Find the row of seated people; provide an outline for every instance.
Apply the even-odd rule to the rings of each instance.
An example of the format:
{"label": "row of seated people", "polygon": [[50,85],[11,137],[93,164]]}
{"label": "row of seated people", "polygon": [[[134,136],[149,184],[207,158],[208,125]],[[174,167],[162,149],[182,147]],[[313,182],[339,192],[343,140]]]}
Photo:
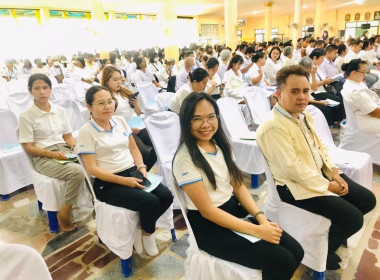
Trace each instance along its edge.
{"label": "row of seated people", "polygon": [[[180,114],[183,144],[174,160],[173,171],[176,179],[188,195],[195,207],[188,206],[190,210],[195,210],[192,225],[197,228],[197,224],[204,224],[203,218],[215,222],[208,228],[200,229],[199,233],[195,232],[201,248],[213,255],[240,263],[247,258],[238,254],[231,258],[224,255],[231,250],[222,250],[215,252],[215,246],[206,245],[200,240],[212,232],[219,231],[222,226],[255,235],[262,238],[263,242],[259,243],[262,249],[256,246],[255,250],[261,255],[267,252],[271,258],[273,251],[268,249],[265,241],[279,245],[281,238],[284,242],[277,249],[283,251],[282,246],[292,253],[276,254],[280,258],[286,258],[287,267],[276,267],[280,262],[263,262],[258,264],[251,260],[249,265],[244,261],[244,265],[255,268],[263,269],[263,275],[277,275],[267,279],[289,279],[298,265],[302,258],[302,249],[293,239],[285,234],[281,237],[282,230],[275,224],[267,222],[264,215],[255,207],[253,201],[247,201],[244,192],[245,188],[240,188],[241,178],[237,169],[231,168],[233,164],[231,151],[224,137],[217,136],[218,131],[223,136],[218,117],[218,110],[214,100],[206,94],[191,94],[181,103]],[[133,133],[123,118],[114,118],[115,103],[110,90],[105,87],[94,87],[86,93],[87,105],[92,114],[92,118],[81,130],[78,140],[78,151],[83,154],[85,165],[90,174],[94,175],[98,180],[95,185],[97,196],[110,204],[117,203],[119,194],[124,192],[125,186],[141,188],[140,180],[129,177],[129,173],[137,168],[145,175],[145,167],[132,136]],[[51,158],[65,159],[65,152],[69,152],[75,145],[75,140],[71,137],[63,111],[50,105],[48,101],[51,90],[51,83],[47,77],[32,75],[29,81],[29,88],[35,99],[35,104],[24,114],[20,118],[20,140],[27,152],[37,157],[34,162],[42,174],[42,166],[46,166],[47,172],[51,177],[54,169]],[[307,97],[292,98],[292,89],[286,88],[296,75],[309,79],[309,73],[296,68],[297,72],[289,74],[281,84],[281,80],[277,79],[278,87],[277,97],[279,97],[278,110],[284,109],[291,115],[294,109],[303,111],[307,103]],[[242,223],[239,227],[236,220],[229,220],[230,224],[224,226],[219,219],[220,211],[215,208],[228,212],[232,211],[236,215],[241,214],[241,209],[236,209],[234,198],[219,197],[217,193],[210,194],[220,183],[230,189],[230,197],[233,192],[240,202],[257,220],[259,227]],[[346,196],[347,190],[346,181],[352,184],[347,177],[343,180],[326,155],[320,155],[320,160],[315,162],[306,159],[308,166],[312,162],[318,166],[330,168],[330,173],[324,170],[326,176],[331,180],[324,192],[314,191],[320,195],[325,194],[328,199],[331,195],[327,190]],[[68,219],[67,213],[75,198],[75,187],[73,191],[68,191],[66,202],[58,216],[62,227],[66,230],[71,230],[75,227]],[[336,268],[336,258],[334,254],[337,244],[355,232],[360,224],[360,217],[356,216],[359,220],[342,236],[334,237],[328,260],[328,268]],[[51,119],[51,123],[66,122],[58,126],[59,134],[51,128],[40,128],[34,132],[33,127],[41,126],[38,118],[54,117],[54,111],[62,113],[56,120]],[[205,197],[198,197],[199,191],[199,185],[204,189],[204,184],[208,184],[206,188],[213,203],[212,209],[203,204]],[[365,192],[367,204],[359,207],[363,215],[374,207],[374,197]],[[156,252],[153,240],[146,237],[147,241],[143,242],[145,249],[150,252]],[[305,131],[309,138],[314,138],[314,145],[320,145],[320,141],[311,128],[307,127],[309,132]],[[217,155],[220,148],[222,152],[224,161],[219,159],[215,162],[205,156],[210,155]],[[272,173],[276,175],[276,168],[272,167],[264,146],[260,144],[269,163]],[[146,224],[141,221],[141,226],[146,236],[152,232]],[[57,143],[43,143],[47,135],[47,130],[56,136],[48,135],[49,140],[58,141]],[[306,97],[309,93],[309,83],[301,91]],[[121,162],[117,161],[119,153],[123,155],[122,150],[127,154]],[[110,142],[102,142],[102,138],[108,138],[116,147],[109,147]],[[202,169],[207,174],[199,177],[198,168]],[[199,149],[194,154],[202,159],[192,156],[191,149]],[[109,187],[116,190],[114,195],[106,190]],[[217,174],[217,179],[213,185],[212,173]],[[273,176],[281,183],[282,174]],[[292,187],[288,186],[293,196],[297,196]],[[175,164],[178,155],[178,160],[182,160],[184,164]],[[319,214],[330,217],[329,212]],[[356,69],[354,74],[360,74],[360,69]],[[116,79],[116,84],[120,83],[119,75]],[[30,125],[36,120],[39,125]],[[228,169],[231,175],[225,178]],[[151,221],[147,223],[151,226],[156,221]],[[278,141],[282,141],[280,137],[275,137]],[[134,207],[123,204],[122,207]],[[211,183],[206,183],[205,176]],[[227,203],[224,208],[220,205]],[[217,163],[223,165],[218,168]],[[202,68],[197,71],[202,73]],[[77,166],[72,168],[77,171]],[[168,202],[172,199],[169,195]],[[215,228],[214,224],[220,225]],[[116,160],[117,166],[113,164]],[[49,126],[49,122],[44,123]],[[128,163],[124,159],[129,159]],[[236,249],[236,245],[231,246]]]}

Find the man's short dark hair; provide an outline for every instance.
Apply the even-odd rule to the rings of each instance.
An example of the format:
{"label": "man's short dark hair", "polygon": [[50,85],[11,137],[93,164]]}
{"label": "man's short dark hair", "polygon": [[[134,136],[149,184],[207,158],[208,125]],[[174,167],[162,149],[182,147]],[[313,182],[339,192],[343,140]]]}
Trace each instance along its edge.
{"label": "man's short dark hair", "polygon": [[329,45],[325,48],[325,52],[328,53],[332,52],[339,49],[338,48],[336,45],[331,45],[333,44]]}
{"label": "man's short dark hair", "polygon": [[291,65],[293,66],[288,66],[284,67],[277,72],[276,78],[277,88],[281,89],[285,85],[287,80],[290,75],[303,76],[309,81],[309,73],[304,67],[297,65]]}

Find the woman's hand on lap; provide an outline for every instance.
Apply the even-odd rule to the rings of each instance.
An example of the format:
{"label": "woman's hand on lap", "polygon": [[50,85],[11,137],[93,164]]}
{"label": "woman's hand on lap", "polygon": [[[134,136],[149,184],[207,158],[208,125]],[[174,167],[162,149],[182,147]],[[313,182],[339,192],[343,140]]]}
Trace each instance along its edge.
{"label": "woman's hand on lap", "polygon": [[54,151],[52,157],[53,159],[60,160],[68,160],[68,158],[66,156],[66,152],[60,151]]}
{"label": "woman's hand on lap", "polygon": [[276,223],[270,222],[269,221],[261,224],[260,223],[258,235],[257,233],[256,236],[270,243],[277,244],[279,244],[281,236],[283,231]]}
{"label": "woman's hand on lap", "polygon": [[145,189],[145,187],[139,183],[142,183],[142,180],[134,177],[123,177],[123,185],[130,187],[136,188]]}

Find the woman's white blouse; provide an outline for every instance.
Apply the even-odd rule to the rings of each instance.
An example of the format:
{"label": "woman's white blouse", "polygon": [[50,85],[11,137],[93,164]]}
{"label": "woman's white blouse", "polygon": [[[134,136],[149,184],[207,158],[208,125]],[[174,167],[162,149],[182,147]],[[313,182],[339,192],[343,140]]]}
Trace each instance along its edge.
{"label": "woman's white blouse", "polygon": [[269,83],[272,85],[276,84],[276,75],[278,71],[282,68],[282,64],[281,60],[277,60],[275,64],[272,59],[268,58],[264,67],[264,71],[269,80]]}
{"label": "woman's white blouse", "polygon": [[146,72],[144,72],[140,69],[137,69],[134,75],[134,82],[136,85],[140,83],[147,82],[153,82],[154,80],[154,78],[151,72],[147,69],[146,68]]}
{"label": "woman's white blouse", "polygon": [[225,83],[224,94],[225,97],[231,97],[235,99],[239,102],[243,101],[244,100],[240,92],[244,89],[244,85],[242,73],[238,70],[238,75],[235,74],[232,69],[231,69],[226,72],[224,76],[223,83]]}

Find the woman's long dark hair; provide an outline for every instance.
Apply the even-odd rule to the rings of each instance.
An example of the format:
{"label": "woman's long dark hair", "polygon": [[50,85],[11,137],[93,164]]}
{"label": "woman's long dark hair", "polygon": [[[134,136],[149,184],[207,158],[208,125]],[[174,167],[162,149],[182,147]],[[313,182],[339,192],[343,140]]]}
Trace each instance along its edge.
{"label": "woman's long dark hair", "polygon": [[[209,181],[215,190],[217,187],[214,173],[211,167],[199,149],[197,142],[193,135],[191,133],[191,122],[196,106],[200,101],[205,100],[209,102],[214,108],[216,114],[219,115],[219,109],[214,99],[205,93],[197,93],[193,92],[184,100],[181,106],[179,115],[180,119],[181,132],[180,143],[174,158],[183,144],[186,145],[194,165],[204,171]],[[240,170],[232,159],[232,148],[222,128],[220,120],[218,117],[218,128],[212,139],[213,139],[222,152],[231,177],[235,185],[239,185],[243,183],[243,177]]]}

